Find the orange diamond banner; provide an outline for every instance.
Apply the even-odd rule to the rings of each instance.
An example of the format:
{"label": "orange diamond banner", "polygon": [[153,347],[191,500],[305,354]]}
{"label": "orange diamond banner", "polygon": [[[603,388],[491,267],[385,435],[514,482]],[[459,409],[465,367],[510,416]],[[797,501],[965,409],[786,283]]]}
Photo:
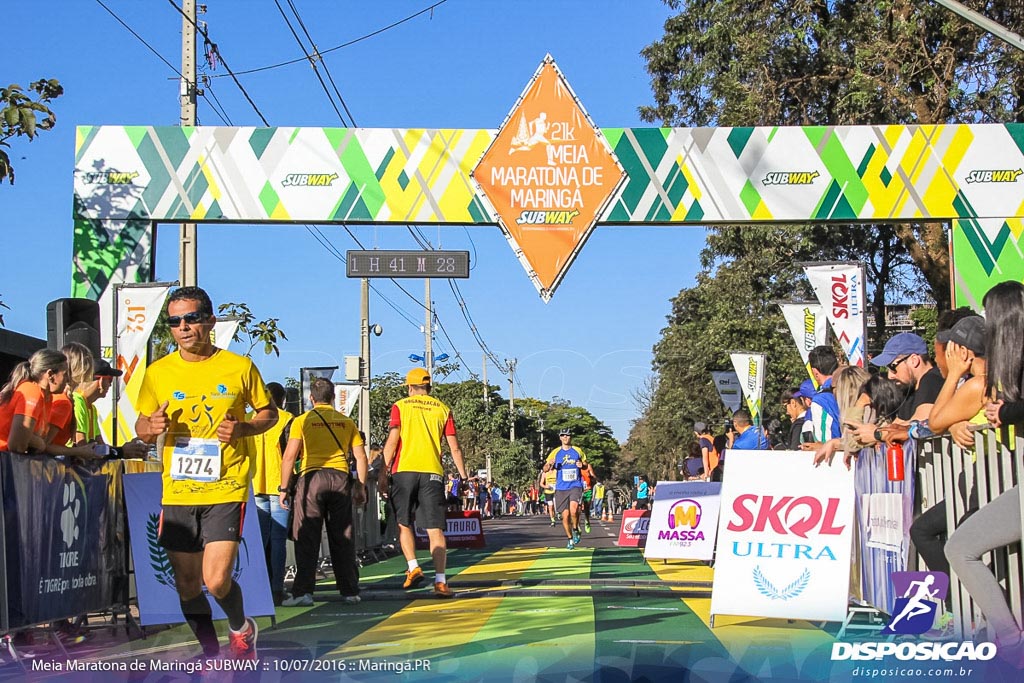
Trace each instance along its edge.
{"label": "orange diamond banner", "polygon": [[600,131],[593,123],[551,57],[547,55],[472,173],[473,178],[492,205],[499,219],[499,224],[544,301],[548,301],[589,236],[598,218],[624,178],[625,173]]}

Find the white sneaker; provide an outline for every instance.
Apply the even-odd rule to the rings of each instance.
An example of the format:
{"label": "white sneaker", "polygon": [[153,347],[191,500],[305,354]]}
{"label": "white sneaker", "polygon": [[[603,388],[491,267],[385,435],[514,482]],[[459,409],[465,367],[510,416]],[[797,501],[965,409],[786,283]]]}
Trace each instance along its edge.
{"label": "white sneaker", "polygon": [[312,594],[304,594],[299,596],[293,596],[282,601],[282,606],[288,607],[303,606],[312,606],[314,602]]}
{"label": "white sneaker", "polygon": [[361,602],[361,597],[358,595],[351,595],[347,596],[343,596],[343,602],[350,604],[357,604]]}

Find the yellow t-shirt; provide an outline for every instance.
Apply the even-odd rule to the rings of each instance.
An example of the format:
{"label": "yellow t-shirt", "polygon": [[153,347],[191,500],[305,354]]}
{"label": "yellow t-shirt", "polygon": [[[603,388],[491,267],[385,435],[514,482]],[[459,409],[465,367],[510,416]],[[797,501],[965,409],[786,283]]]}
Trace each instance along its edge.
{"label": "yellow t-shirt", "polygon": [[289,439],[301,439],[303,447],[299,471],[303,473],[317,469],[333,469],[349,472],[347,454],[353,447],[363,445],[363,440],[354,421],[342,413],[335,411],[329,404],[316,404],[314,409],[295,418],[290,428]]}
{"label": "yellow t-shirt", "polygon": [[544,494],[554,494],[557,480],[557,471],[553,469],[544,472],[543,489]]}
{"label": "yellow t-shirt", "polygon": [[211,482],[197,481],[190,479],[172,480],[171,465],[176,439],[183,437],[216,440],[218,427],[228,413],[243,422],[247,406],[257,410],[272,405],[272,399],[257,368],[249,358],[219,348],[210,358],[195,362],[184,361],[178,352],[168,355],[149,366],[143,380],[136,408],[140,415],[151,415],[165,401],[169,402],[167,412],[170,423],[163,451],[163,504],[197,506],[237,502],[243,502],[247,499],[253,464],[250,439],[239,439],[234,446],[220,443],[221,462],[220,479]]}
{"label": "yellow t-shirt", "polygon": [[[265,432],[251,437],[251,452],[255,462],[255,467],[252,485],[255,494],[278,495],[281,484],[281,463],[283,455],[280,446],[281,435],[292,419],[292,414],[278,407],[278,422],[271,428]],[[250,420],[254,417],[255,413],[250,413],[246,418]]]}
{"label": "yellow t-shirt", "polygon": [[399,400],[392,407],[389,428],[399,427],[400,433],[399,449],[396,458],[398,463],[392,462],[392,472],[416,472],[443,475],[441,456],[441,437],[455,434],[455,427],[451,411],[444,403],[430,395],[425,394],[407,397]]}

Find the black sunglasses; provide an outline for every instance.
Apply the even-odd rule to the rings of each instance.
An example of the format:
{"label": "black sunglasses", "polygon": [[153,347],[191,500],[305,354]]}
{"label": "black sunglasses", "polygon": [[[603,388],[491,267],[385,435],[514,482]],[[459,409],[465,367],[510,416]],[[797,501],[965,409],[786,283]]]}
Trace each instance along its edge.
{"label": "black sunglasses", "polygon": [[906,361],[909,357],[909,355],[895,360],[890,364],[889,364],[888,368],[890,372],[895,372],[899,365]]}
{"label": "black sunglasses", "polygon": [[168,326],[172,328],[177,328],[181,325],[182,321],[190,325],[194,325],[202,322],[206,319],[206,315],[200,311],[193,311],[180,316],[169,316],[167,319]]}

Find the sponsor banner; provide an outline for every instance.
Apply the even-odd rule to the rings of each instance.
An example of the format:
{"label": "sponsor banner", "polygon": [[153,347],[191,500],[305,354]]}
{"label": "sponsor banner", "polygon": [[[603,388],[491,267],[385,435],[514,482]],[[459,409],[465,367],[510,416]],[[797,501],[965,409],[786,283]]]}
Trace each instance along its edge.
{"label": "sponsor banner", "polygon": [[540,65],[472,173],[476,185],[494,208],[500,226],[542,298],[548,300],[590,235],[597,220],[625,177],[625,173],[600,130],[595,126],[549,54]]}
{"label": "sponsor banner", "polygon": [[0,459],[0,479],[3,488],[7,624],[13,629],[104,610],[127,597],[118,594],[127,577],[127,561],[122,541],[124,520],[121,504],[121,463],[115,460],[96,465],[70,467],[52,458],[5,454]]}
{"label": "sponsor banner", "polygon": [[334,408],[347,416],[351,416],[352,412],[359,397],[361,388],[358,384],[335,383],[335,401]]}
{"label": "sponsor banner", "polygon": [[714,557],[719,511],[721,482],[676,482],[664,481],[657,484],[644,556],[649,559],[677,559],[710,560]]}
{"label": "sponsor banner", "polygon": [[623,511],[617,545],[621,547],[644,547],[647,540],[651,514],[650,510],[638,510],[628,509]]}
{"label": "sponsor banner", "polygon": [[[447,511],[446,516],[446,523],[445,536],[447,547],[482,548],[486,546],[483,532],[480,514],[478,510],[470,511]],[[417,525],[414,528],[416,540],[416,548],[421,549],[429,548],[428,536],[426,530]]]}
{"label": "sponsor banner", "polygon": [[817,297],[851,365],[864,367],[865,357],[866,302],[863,269],[859,264],[824,264],[804,266],[804,270]]}
{"label": "sponsor banner", "polygon": [[740,386],[747,403],[754,425],[761,425],[762,400],[765,377],[766,356],[762,353],[753,353],[742,352],[729,354],[737,374],[740,379]]}
{"label": "sponsor banner", "polygon": [[[96,400],[95,404],[106,443],[119,445],[134,438],[134,427],[138,416],[134,408],[147,366],[148,343],[171,286],[166,283],[155,283],[151,285],[116,286],[114,309],[116,313],[116,339],[111,350],[113,357],[109,364],[123,372],[122,376],[113,378],[115,384],[107,395]],[[117,435],[113,434],[114,426],[113,414],[115,399],[117,403]]]}
{"label": "sponsor banner", "polygon": [[730,370],[728,371],[712,371],[713,380],[720,399],[725,407],[732,413],[741,408],[743,399],[742,396],[742,385],[735,371]]}
{"label": "sponsor banner", "polygon": [[813,348],[827,343],[827,320],[824,309],[821,305],[809,303],[779,303],[782,313],[792,334],[798,350],[812,380],[814,379],[808,363],[809,353]]}
{"label": "sponsor banner", "polygon": [[823,621],[843,621],[847,612],[854,518],[854,475],[837,458],[831,466],[814,467],[810,454],[798,451],[730,451],[729,476],[723,481],[711,613]]}
{"label": "sponsor banner", "polygon": [[860,495],[860,502],[863,513],[861,519],[862,527],[867,547],[896,552],[901,550],[904,539],[902,501],[902,495],[895,493],[872,493]]}
{"label": "sponsor banner", "polygon": [[212,332],[211,339],[212,343],[218,348],[227,350],[233,340],[240,321],[236,318],[217,318]]}
{"label": "sponsor banner", "polygon": [[[124,475],[124,491],[138,599],[140,625],[184,623],[175,584],[174,574],[166,551],[160,544],[158,538],[161,510],[162,484],[160,471]],[[239,585],[245,597],[245,611],[248,616],[271,616],[275,614],[256,509],[251,491],[245,508],[241,539],[232,576]],[[225,619],[226,615],[204,586],[215,619]]]}

